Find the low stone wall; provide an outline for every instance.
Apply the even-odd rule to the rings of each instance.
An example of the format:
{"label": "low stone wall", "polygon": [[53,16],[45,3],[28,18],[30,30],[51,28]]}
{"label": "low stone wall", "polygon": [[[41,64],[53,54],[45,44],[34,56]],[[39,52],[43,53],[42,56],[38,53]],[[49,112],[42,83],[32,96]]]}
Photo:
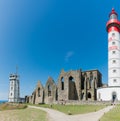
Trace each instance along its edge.
{"label": "low stone wall", "polygon": [[85,105],[83,104],[90,105],[109,105],[116,104],[120,104],[120,101],[117,101],[113,103],[110,101],[78,101],[72,100],[64,101],[66,100],[62,100],[54,102],[54,104],[58,104],[67,105]]}

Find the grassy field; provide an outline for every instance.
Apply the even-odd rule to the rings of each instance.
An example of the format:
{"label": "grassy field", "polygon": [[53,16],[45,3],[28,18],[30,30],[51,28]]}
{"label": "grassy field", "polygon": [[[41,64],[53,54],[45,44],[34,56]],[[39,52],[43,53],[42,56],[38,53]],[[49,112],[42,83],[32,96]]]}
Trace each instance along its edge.
{"label": "grassy field", "polygon": [[18,104],[4,103],[5,104],[0,104],[0,121],[47,121],[47,116],[46,112],[36,109],[31,109],[26,107],[28,106],[25,104]]}
{"label": "grassy field", "polygon": [[99,110],[105,107],[105,105],[52,105],[52,106],[44,104],[45,105],[39,105],[40,107],[44,107],[54,109],[69,115],[80,114],[89,113],[90,112],[94,112]]}
{"label": "grassy field", "polygon": [[120,105],[117,105],[116,107],[104,115],[100,120],[101,121],[120,121]]}
{"label": "grassy field", "polygon": [[4,104],[0,104],[0,111],[7,110],[21,109],[23,109],[27,108],[27,105],[23,104],[18,104],[6,103],[2,103]]}
{"label": "grassy field", "polygon": [[10,110],[0,111],[0,121],[47,121],[47,117],[46,116],[47,114],[43,111],[35,109],[25,108],[27,109],[15,110]]}

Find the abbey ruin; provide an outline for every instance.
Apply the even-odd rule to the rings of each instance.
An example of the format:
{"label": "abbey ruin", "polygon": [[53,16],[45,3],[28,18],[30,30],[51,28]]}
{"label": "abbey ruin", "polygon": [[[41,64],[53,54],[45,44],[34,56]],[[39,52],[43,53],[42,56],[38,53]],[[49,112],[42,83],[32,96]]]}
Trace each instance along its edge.
{"label": "abbey ruin", "polygon": [[66,72],[63,70],[62,70],[58,78],[57,85],[55,82],[52,77],[49,77],[46,83],[46,84],[44,88],[42,84],[39,80],[36,88],[33,92],[31,96],[26,96],[25,99],[26,103],[39,104],[43,103],[47,104],[56,103],[62,102],[63,103],[70,101],[84,101],[88,100],[93,101],[97,100],[97,89],[98,87],[102,87],[102,77],[101,73],[97,70],[91,70],[87,71],[77,70],[73,71],[73,70]]}

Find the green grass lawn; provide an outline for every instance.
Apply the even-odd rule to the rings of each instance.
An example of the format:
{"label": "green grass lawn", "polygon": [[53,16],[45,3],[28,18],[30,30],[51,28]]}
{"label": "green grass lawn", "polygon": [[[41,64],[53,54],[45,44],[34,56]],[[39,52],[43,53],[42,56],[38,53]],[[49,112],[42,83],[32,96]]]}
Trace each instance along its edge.
{"label": "green grass lawn", "polygon": [[27,109],[15,110],[10,110],[0,111],[0,120],[3,121],[47,121],[47,116],[46,112],[36,109],[26,108]]}
{"label": "green grass lawn", "polygon": [[16,111],[14,114],[15,115],[16,115],[19,120],[22,121],[32,121],[30,120],[35,121],[47,121],[46,114],[46,112],[36,109],[32,109],[28,108],[28,109]]}
{"label": "green grass lawn", "polygon": [[13,103],[15,104],[11,103],[3,103],[5,104],[0,104],[0,121],[47,121],[47,113],[43,111],[36,109],[27,108],[27,105],[25,104],[21,104]]}
{"label": "green grass lawn", "polygon": [[2,103],[4,104],[0,104],[0,111],[7,110],[21,109],[23,109],[27,108],[27,105],[26,104],[22,104],[12,103]]}
{"label": "green grass lawn", "polygon": [[105,105],[52,105],[52,106],[44,104],[45,105],[36,105],[42,107],[49,108],[57,110],[66,114],[72,115],[77,114],[82,114],[86,113],[93,112],[97,111],[105,107]]}
{"label": "green grass lawn", "polygon": [[100,120],[101,121],[120,121],[120,105],[117,105],[116,107],[107,113],[105,114],[104,115]]}

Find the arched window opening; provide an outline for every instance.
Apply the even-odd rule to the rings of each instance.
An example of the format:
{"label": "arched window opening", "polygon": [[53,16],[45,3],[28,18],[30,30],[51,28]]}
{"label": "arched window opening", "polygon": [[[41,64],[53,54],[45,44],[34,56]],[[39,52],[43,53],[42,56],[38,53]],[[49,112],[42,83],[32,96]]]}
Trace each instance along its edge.
{"label": "arched window opening", "polygon": [[81,98],[84,99],[84,93],[83,91],[82,96]]}
{"label": "arched window opening", "polygon": [[70,81],[74,82],[74,79],[71,75],[69,78],[69,82]]}
{"label": "arched window opening", "polygon": [[51,96],[51,92],[52,90],[50,85],[48,85],[48,96]]}
{"label": "arched window opening", "polygon": [[58,99],[58,90],[56,90],[56,102]]}
{"label": "arched window opening", "polygon": [[61,81],[61,90],[64,90],[64,78],[62,76]]}
{"label": "arched window opening", "polygon": [[38,97],[40,97],[40,88],[38,88]]}
{"label": "arched window opening", "polygon": [[91,93],[89,91],[88,95],[88,99],[91,98]]}
{"label": "arched window opening", "polygon": [[92,71],[90,74],[90,86],[89,84],[90,88],[92,88],[93,76]]}

